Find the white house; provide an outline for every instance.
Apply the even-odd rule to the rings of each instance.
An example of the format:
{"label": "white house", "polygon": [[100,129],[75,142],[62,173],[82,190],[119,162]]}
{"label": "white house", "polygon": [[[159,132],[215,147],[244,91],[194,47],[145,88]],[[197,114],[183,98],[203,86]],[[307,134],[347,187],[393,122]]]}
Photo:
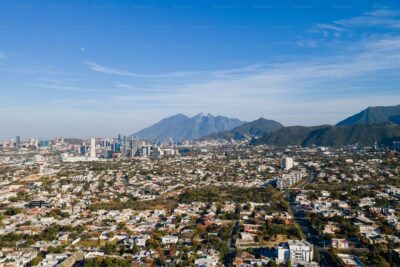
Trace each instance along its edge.
{"label": "white house", "polygon": [[196,259],[195,261],[195,265],[199,267],[203,267],[216,266],[218,265],[218,261],[219,261],[218,257],[214,256],[207,255],[207,256],[200,258]]}
{"label": "white house", "polygon": [[169,235],[162,237],[161,242],[161,244],[165,245],[166,244],[176,244],[178,241],[178,237],[176,236]]}
{"label": "white house", "polygon": [[149,235],[141,235],[143,236],[138,236],[134,238],[135,244],[140,247],[142,247],[146,246],[146,241],[151,238],[150,237]]}

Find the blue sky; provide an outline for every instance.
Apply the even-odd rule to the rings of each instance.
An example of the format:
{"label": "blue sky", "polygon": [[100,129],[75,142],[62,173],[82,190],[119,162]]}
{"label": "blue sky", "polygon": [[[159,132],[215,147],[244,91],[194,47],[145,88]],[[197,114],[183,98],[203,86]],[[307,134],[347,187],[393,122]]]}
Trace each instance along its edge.
{"label": "blue sky", "polygon": [[379,5],[366,1],[204,1],[22,1],[0,1],[0,121],[1,127],[0,138],[11,138],[20,133],[23,138],[34,137],[73,136],[78,137],[101,136],[113,136],[118,132],[130,134],[163,118],[178,113],[192,115],[201,112],[230,116],[249,121],[261,117],[275,119],[286,125],[312,125],[334,123],[368,106],[400,104],[400,5],[398,1],[380,1]]}

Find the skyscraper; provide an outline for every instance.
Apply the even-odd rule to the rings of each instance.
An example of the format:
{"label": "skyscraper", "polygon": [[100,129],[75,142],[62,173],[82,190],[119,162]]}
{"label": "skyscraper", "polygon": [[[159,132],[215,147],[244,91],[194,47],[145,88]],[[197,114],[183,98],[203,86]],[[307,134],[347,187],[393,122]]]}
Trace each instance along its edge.
{"label": "skyscraper", "polygon": [[95,143],[95,139],[93,138],[91,138],[90,151],[90,159],[94,159],[96,158]]}
{"label": "skyscraper", "polygon": [[48,147],[50,145],[50,141],[48,140],[41,140],[38,142],[38,146],[41,147]]}
{"label": "skyscraper", "polygon": [[286,157],[281,160],[281,168],[287,171],[291,169],[292,168],[293,168],[294,163],[293,158],[287,157]]}
{"label": "skyscraper", "polygon": [[18,134],[16,137],[16,143],[15,141],[16,145],[16,146],[20,146],[21,142],[21,138]]}

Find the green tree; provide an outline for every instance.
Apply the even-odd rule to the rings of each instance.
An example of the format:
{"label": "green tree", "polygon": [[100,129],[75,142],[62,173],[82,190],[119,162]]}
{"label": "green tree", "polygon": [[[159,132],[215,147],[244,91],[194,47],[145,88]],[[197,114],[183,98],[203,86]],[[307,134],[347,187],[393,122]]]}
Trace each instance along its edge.
{"label": "green tree", "polygon": [[35,266],[39,264],[43,259],[42,255],[40,254],[38,255],[34,258],[32,259],[30,264],[32,265],[30,266]]}

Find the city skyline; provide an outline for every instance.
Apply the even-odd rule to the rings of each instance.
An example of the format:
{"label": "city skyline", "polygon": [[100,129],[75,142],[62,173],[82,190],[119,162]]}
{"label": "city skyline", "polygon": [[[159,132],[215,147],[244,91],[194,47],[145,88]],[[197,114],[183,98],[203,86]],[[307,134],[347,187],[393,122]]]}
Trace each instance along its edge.
{"label": "city skyline", "polygon": [[191,116],[201,112],[238,118],[247,122],[262,117],[276,120],[286,125],[307,125],[332,124],[369,106],[395,105],[400,103],[400,92],[397,87],[400,75],[400,7],[396,1],[384,1],[379,6],[362,1],[339,1],[328,5],[314,1],[290,2],[173,1],[165,3],[118,1],[96,1],[78,5],[67,1],[39,1],[10,1],[0,3],[0,61],[1,95],[0,122],[3,127],[0,138],[52,137],[57,136],[74,137],[113,136],[118,132],[128,135],[179,112]]}

